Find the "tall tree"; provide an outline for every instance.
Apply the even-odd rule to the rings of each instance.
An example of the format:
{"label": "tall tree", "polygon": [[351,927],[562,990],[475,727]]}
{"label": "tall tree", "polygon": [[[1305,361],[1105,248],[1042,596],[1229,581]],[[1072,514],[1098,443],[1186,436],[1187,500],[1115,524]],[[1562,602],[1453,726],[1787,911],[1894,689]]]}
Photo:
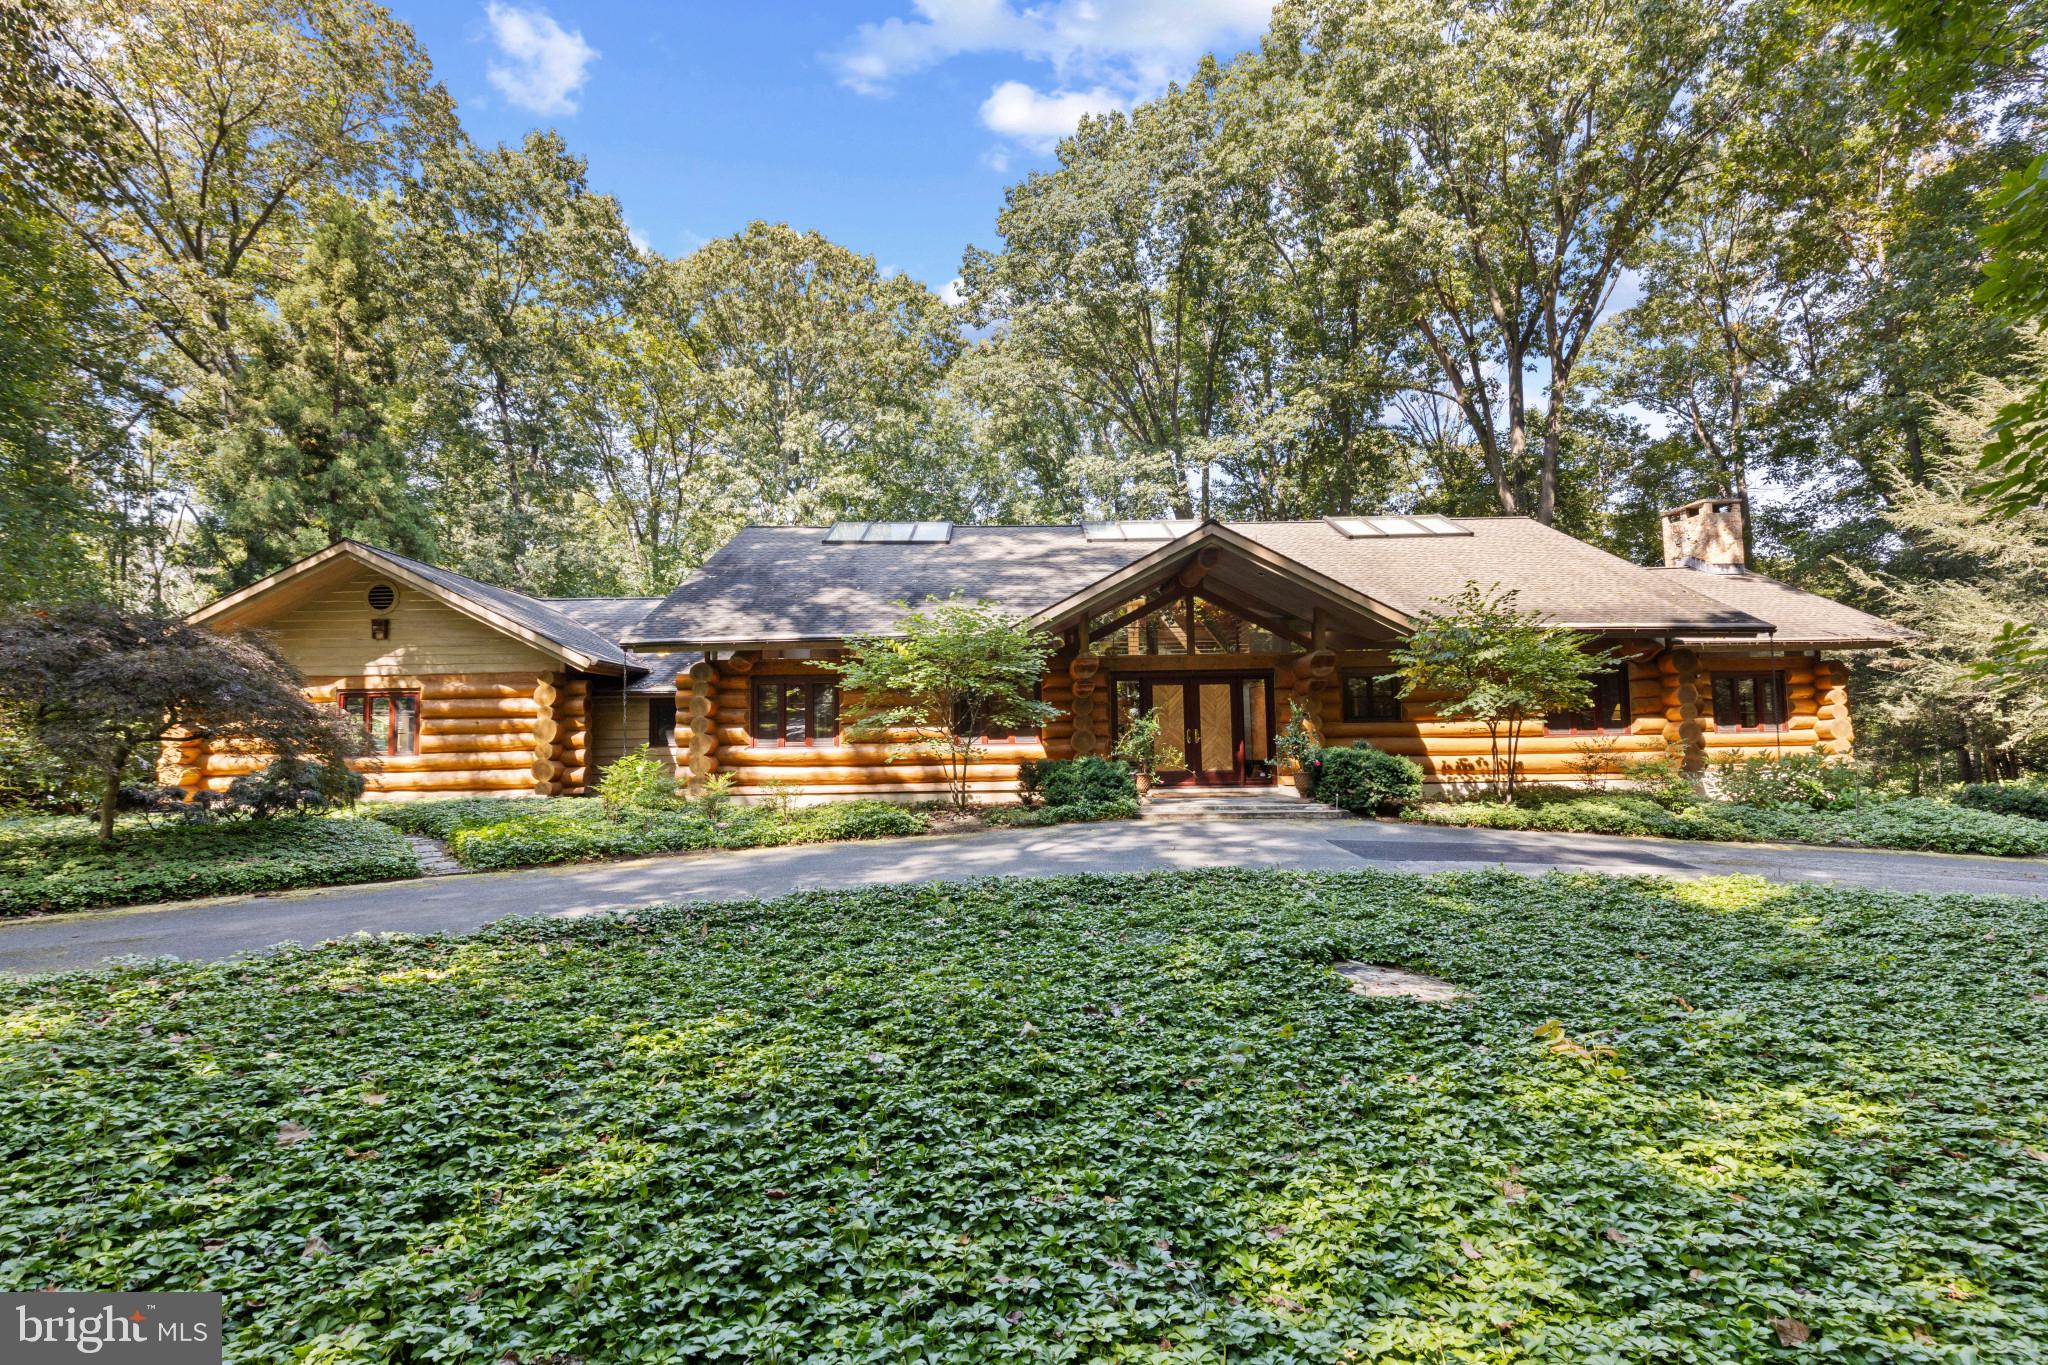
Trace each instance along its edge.
{"label": "tall tree", "polygon": [[218,589],[240,587],[346,536],[410,554],[431,554],[434,540],[403,428],[391,323],[389,242],[372,210],[344,199],[331,204],[311,239],[297,274],[275,297],[275,315],[252,321],[235,427],[199,475],[202,504],[197,547]]}
{"label": "tall tree", "polygon": [[[1306,168],[1289,181],[1303,193],[1283,211],[1328,220],[1326,233],[1401,282],[1417,348],[1436,388],[1459,406],[1478,443],[1500,510],[1554,520],[1566,408],[1584,349],[1624,270],[1720,129],[1738,112],[1743,9],[1727,0],[1685,0],[1592,8],[1534,0],[1430,0],[1298,0],[1282,6],[1259,58],[1260,79],[1279,84],[1302,114],[1276,129]],[[1537,410],[1528,399],[1532,383],[1541,383],[1548,402]]]}
{"label": "tall tree", "polygon": [[595,383],[598,347],[623,321],[624,300],[641,268],[616,200],[589,190],[586,166],[554,132],[535,132],[520,146],[479,151],[465,143],[437,146],[402,201],[399,255],[407,307],[402,361],[419,385],[417,432],[432,472],[441,547],[454,565],[483,578],[539,592],[591,592],[615,580],[588,532],[594,457],[575,414],[578,395]]}

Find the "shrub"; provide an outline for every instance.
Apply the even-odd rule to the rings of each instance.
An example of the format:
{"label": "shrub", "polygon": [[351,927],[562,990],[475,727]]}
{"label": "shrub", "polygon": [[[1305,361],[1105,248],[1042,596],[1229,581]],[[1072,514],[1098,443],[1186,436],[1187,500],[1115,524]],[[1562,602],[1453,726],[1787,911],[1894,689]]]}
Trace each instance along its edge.
{"label": "shrub", "polygon": [[[75,814],[90,810],[102,796],[94,776],[72,769],[59,757],[28,735],[0,723],[0,812]],[[139,755],[132,765],[129,780],[144,780],[149,776]]]}
{"label": "shrub", "polygon": [[1955,793],[1954,800],[1957,806],[2001,814],[2048,821],[2048,786],[2025,784],[1987,784],[1966,784]]}
{"label": "shrub", "polygon": [[1840,810],[1856,805],[1866,797],[1860,773],[1850,762],[1827,755],[1817,748],[1810,752],[1793,752],[1776,756],[1758,755],[1717,764],[1714,775],[1720,794],[1733,804],[1764,808],[1799,807],[1816,810]]}
{"label": "shrub", "polygon": [[1074,759],[1050,762],[1042,785],[1043,799],[1048,806],[1087,805],[1116,800],[1135,800],[1137,794],[1134,776],[1126,765],[1095,756],[1086,756]]}
{"label": "shrub", "polygon": [[827,841],[882,838],[923,833],[927,828],[926,818],[914,811],[882,800],[861,800],[846,802],[837,801],[798,809],[789,817],[791,825],[807,840]]}
{"label": "shrub", "polygon": [[597,785],[597,796],[606,818],[617,820],[627,813],[673,810],[680,804],[676,781],[662,761],[654,757],[645,743],[614,761],[605,769]]}
{"label": "shrub", "polygon": [[1642,793],[1666,809],[1675,810],[1696,804],[1702,798],[1699,788],[1678,759],[1666,755],[1656,757],[1625,760],[1619,769],[1624,780],[1641,788]]}
{"label": "shrub", "polygon": [[985,822],[995,826],[1028,828],[1080,822],[1136,818],[1140,811],[1135,794],[1131,796],[1099,801],[1062,804],[1049,804],[1036,809],[1021,807],[995,807],[983,813]]}
{"label": "shrub", "polygon": [[1028,809],[1041,804],[1044,784],[1048,776],[1059,767],[1061,760],[1039,759],[1022,761],[1019,766],[1019,796],[1021,804]]}
{"label": "shrub", "polygon": [[1315,799],[1355,814],[1372,815],[1388,807],[1396,807],[1417,800],[1421,795],[1423,776],[1421,768],[1408,758],[1368,748],[1325,748],[1311,761],[1312,789]]}

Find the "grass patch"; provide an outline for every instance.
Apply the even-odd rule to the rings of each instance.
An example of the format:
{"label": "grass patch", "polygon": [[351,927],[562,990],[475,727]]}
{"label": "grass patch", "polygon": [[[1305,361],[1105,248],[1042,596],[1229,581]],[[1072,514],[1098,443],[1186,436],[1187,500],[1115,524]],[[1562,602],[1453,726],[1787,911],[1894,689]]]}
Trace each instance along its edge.
{"label": "grass patch", "polygon": [[[103,972],[0,986],[0,1279],[9,1285],[222,1291],[230,1360],[579,1360],[1764,1361],[1790,1358],[1780,1339],[1845,1362],[2032,1360],[2048,1330],[2038,1251],[2048,1205],[2048,930],[2040,903],[1721,882],[1215,871],[880,889],[572,921],[513,921],[468,938],[360,941],[236,963]],[[1454,1006],[1354,997],[1329,967],[1339,959],[1413,966],[1473,993]]]}
{"label": "grass patch", "polygon": [[2018,816],[1958,806],[1928,798],[1909,798],[1871,803],[1844,810],[1817,811],[1793,807],[1762,808],[1708,800],[1672,811],[1646,796],[1630,794],[1537,794],[1511,805],[1489,802],[1428,803],[1409,808],[1404,818],[1430,824],[1510,829],[1654,836],[1717,841],[1752,841],[2020,856],[2048,854],[2048,824]]}
{"label": "grass patch", "polygon": [[364,882],[417,875],[419,863],[411,846],[391,828],[365,819],[308,815],[198,824],[171,822],[152,825],[134,817],[120,821],[110,844],[99,843],[91,820],[77,817],[24,817],[0,819],[0,916]]}
{"label": "grass patch", "polygon": [[428,835],[444,842],[457,860],[471,869],[496,869],[713,849],[736,849],[918,834],[928,827],[924,814],[878,800],[844,801],[784,810],[769,806],[730,806],[714,817],[699,802],[677,810],[626,810],[618,819],[608,819],[599,801],[581,798],[523,799],[477,798],[378,805],[371,817],[402,831]]}

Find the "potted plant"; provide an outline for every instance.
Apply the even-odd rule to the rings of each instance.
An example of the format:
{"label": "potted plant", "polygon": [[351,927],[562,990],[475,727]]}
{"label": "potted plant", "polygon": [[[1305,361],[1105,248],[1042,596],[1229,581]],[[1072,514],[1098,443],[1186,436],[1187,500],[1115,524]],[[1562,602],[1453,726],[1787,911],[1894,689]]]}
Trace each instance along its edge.
{"label": "potted plant", "polygon": [[1114,754],[1131,765],[1139,796],[1147,795],[1157,773],[1162,768],[1174,769],[1184,765],[1186,759],[1180,749],[1163,740],[1159,713],[1156,706],[1126,722],[1114,748]]}
{"label": "potted plant", "polygon": [[1284,763],[1290,764],[1293,784],[1302,796],[1308,797],[1313,791],[1313,764],[1321,746],[1308,718],[1307,712],[1299,700],[1290,699],[1288,721],[1275,738],[1275,750]]}

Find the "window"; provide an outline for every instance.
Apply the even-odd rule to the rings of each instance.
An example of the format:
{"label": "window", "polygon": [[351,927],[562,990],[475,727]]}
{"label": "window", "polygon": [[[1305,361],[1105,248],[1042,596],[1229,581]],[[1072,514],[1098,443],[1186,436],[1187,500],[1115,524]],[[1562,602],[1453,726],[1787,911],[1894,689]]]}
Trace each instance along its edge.
{"label": "window", "polygon": [[1786,710],[1784,677],[1780,671],[1745,673],[1716,673],[1712,675],[1713,709],[1717,729],[1771,729],[1782,725]]}
{"label": "window", "polygon": [[836,683],[793,679],[763,679],[755,681],[752,734],[757,744],[836,744],[838,729],[839,690]]}
{"label": "window", "polygon": [[1402,719],[1400,693],[1402,678],[1397,674],[1373,674],[1348,672],[1342,675],[1342,715],[1345,722],[1382,721],[1398,721]]}
{"label": "window", "polygon": [[410,755],[418,753],[418,693],[410,691],[353,691],[341,693],[340,708],[360,724],[368,738],[370,753],[389,755]]}
{"label": "window", "polygon": [[673,747],[675,740],[674,733],[677,716],[677,705],[673,696],[666,699],[650,700],[648,709],[649,723],[647,742],[650,748],[664,748]]}
{"label": "window", "polygon": [[1631,720],[1628,671],[1625,664],[1592,676],[1592,699],[1589,707],[1577,711],[1556,713],[1546,717],[1546,730],[1555,733],[1578,732],[1612,732],[1625,730]]}
{"label": "window", "polygon": [[[1011,741],[1022,739],[1035,739],[1038,734],[1038,723],[1028,721],[1016,727],[993,724],[982,726],[981,739],[994,742]],[[956,731],[964,732],[970,726],[964,705],[956,708],[954,727]],[[1033,685],[1031,695],[1034,700],[1041,699],[1042,683]]]}

